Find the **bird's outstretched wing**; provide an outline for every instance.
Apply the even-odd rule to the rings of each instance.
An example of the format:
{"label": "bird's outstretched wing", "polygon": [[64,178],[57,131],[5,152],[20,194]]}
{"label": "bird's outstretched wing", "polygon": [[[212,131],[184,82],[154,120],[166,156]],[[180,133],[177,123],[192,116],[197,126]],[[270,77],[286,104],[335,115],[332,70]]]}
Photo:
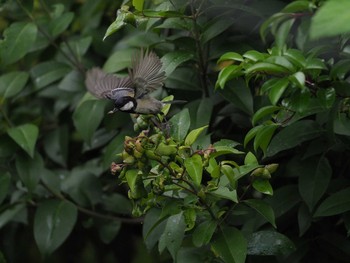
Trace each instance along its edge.
{"label": "bird's outstretched wing", "polygon": [[117,93],[125,93],[125,96],[130,96],[135,97],[132,81],[129,77],[121,78],[111,74],[105,73],[102,69],[98,68],[91,68],[86,74],[85,84],[87,88],[95,97],[100,98],[105,98],[112,99],[116,92],[120,90],[121,91]]}
{"label": "bird's outstretched wing", "polygon": [[163,85],[163,81],[165,80],[165,73],[162,69],[162,63],[158,56],[154,52],[150,52],[141,50],[140,54],[132,59],[132,68],[129,72],[129,75],[134,85],[135,91],[136,92],[135,97],[140,98],[149,93],[159,88]]}

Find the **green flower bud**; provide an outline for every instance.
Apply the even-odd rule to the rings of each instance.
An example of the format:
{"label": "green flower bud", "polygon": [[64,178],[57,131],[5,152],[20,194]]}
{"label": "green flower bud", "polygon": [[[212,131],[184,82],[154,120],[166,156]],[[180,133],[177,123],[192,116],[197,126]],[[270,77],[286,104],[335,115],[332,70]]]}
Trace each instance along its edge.
{"label": "green flower bud", "polygon": [[251,176],[255,177],[259,177],[262,176],[263,172],[264,172],[264,168],[258,167],[260,168],[255,169],[251,174]]}
{"label": "green flower bud", "polygon": [[261,176],[263,179],[270,179],[271,177],[271,175],[268,169],[266,167],[265,169],[264,167],[263,172]]}
{"label": "green flower bud", "polygon": [[158,144],[160,141],[162,137],[162,135],[158,133],[156,134],[154,134],[149,137],[149,140],[150,142],[156,144],[154,145],[158,145]]}
{"label": "green flower bud", "polygon": [[156,154],[160,156],[169,156],[175,154],[176,154],[177,150],[177,145],[167,145],[162,142],[158,145],[158,146],[155,151]]}
{"label": "green flower bud", "polygon": [[122,154],[123,162],[127,164],[133,164],[135,162],[135,158],[134,157],[130,155],[124,150]]}
{"label": "green flower bud", "polygon": [[152,150],[147,150],[146,149],[145,154],[149,159],[154,160],[160,160],[159,156],[155,155],[154,151]]}
{"label": "green flower bud", "polygon": [[143,155],[143,153],[138,151],[137,149],[134,149],[133,154],[134,157],[138,159],[140,159]]}
{"label": "green flower bud", "polygon": [[269,171],[270,174],[275,172],[277,169],[279,165],[274,163],[275,164],[269,164],[264,167]]}

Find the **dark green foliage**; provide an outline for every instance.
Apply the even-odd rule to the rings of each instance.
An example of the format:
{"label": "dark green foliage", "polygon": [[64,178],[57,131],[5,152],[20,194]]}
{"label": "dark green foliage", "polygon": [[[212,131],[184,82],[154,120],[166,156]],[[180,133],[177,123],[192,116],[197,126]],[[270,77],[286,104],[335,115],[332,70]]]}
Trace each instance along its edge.
{"label": "dark green foliage", "polygon": [[[350,200],[349,160],[350,156],[350,86],[349,82],[350,60],[348,1],[304,0],[293,1],[273,0],[243,0],[101,1],[87,0],[43,1],[1,0],[0,17],[0,253],[0,261],[15,262],[48,260],[55,262],[342,262],[349,262]],[[153,93],[158,99],[187,100],[185,104],[168,105],[163,108],[163,116],[130,116],[124,113],[106,114],[114,107],[107,101],[97,100],[85,90],[85,71],[95,65],[120,76],[126,75],[133,55],[142,48],[154,50],[161,58],[166,76],[165,87]]]}

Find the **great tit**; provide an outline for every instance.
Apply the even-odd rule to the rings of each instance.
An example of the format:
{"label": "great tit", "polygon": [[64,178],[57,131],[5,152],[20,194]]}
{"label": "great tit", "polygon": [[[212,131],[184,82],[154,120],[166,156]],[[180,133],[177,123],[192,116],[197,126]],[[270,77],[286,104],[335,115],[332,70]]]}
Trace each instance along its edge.
{"label": "great tit", "polygon": [[85,82],[87,89],[95,96],[99,98],[112,100],[114,104],[114,109],[108,113],[112,113],[119,111],[130,113],[147,114],[159,114],[164,105],[164,103],[154,98],[149,96],[149,93],[161,87],[165,78],[165,73],[162,69],[162,63],[158,56],[154,52],[150,52],[141,50],[138,56],[132,57],[132,66],[127,77],[120,78],[112,74],[105,73],[104,71],[99,68],[92,68],[87,72]]}

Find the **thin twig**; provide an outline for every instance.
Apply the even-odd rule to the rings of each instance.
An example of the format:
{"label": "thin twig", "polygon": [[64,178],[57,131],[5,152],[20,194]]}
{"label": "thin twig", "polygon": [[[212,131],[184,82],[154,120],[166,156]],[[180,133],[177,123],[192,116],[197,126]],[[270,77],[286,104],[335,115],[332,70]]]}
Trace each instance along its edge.
{"label": "thin twig", "polygon": [[83,74],[85,73],[84,69],[80,62],[76,59],[76,57],[74,53],[70,48],[69,44],[67,42],[66,44],[68,48],[71,52],[71,54],[74,59],[73,59],[63,51],[61,47],[57,45],[48,33],[37,23],[35,19],[32,15],[23,5],[20,0],[17,0],[17,2],[22,9],[27,15],[30,19],[37,27],[39,32],[48,40],[50,44],[56,48],[65,58]]}
{"label": "thin twig", "polygon": [[123,223],[132,224],[138,224],[142,223],[144,219],[142,218],[128,218],[111,215],[106,214],[102,214],[85,208],[80,206],[73,202],[69,200],[63,195],[54,191],[48,186],[45,183],[41,182],[42,185],[53,195],[60,200],[68,202],[72,204],[80,211],[85,214],[95,217],[107,220],[119,221]]}

